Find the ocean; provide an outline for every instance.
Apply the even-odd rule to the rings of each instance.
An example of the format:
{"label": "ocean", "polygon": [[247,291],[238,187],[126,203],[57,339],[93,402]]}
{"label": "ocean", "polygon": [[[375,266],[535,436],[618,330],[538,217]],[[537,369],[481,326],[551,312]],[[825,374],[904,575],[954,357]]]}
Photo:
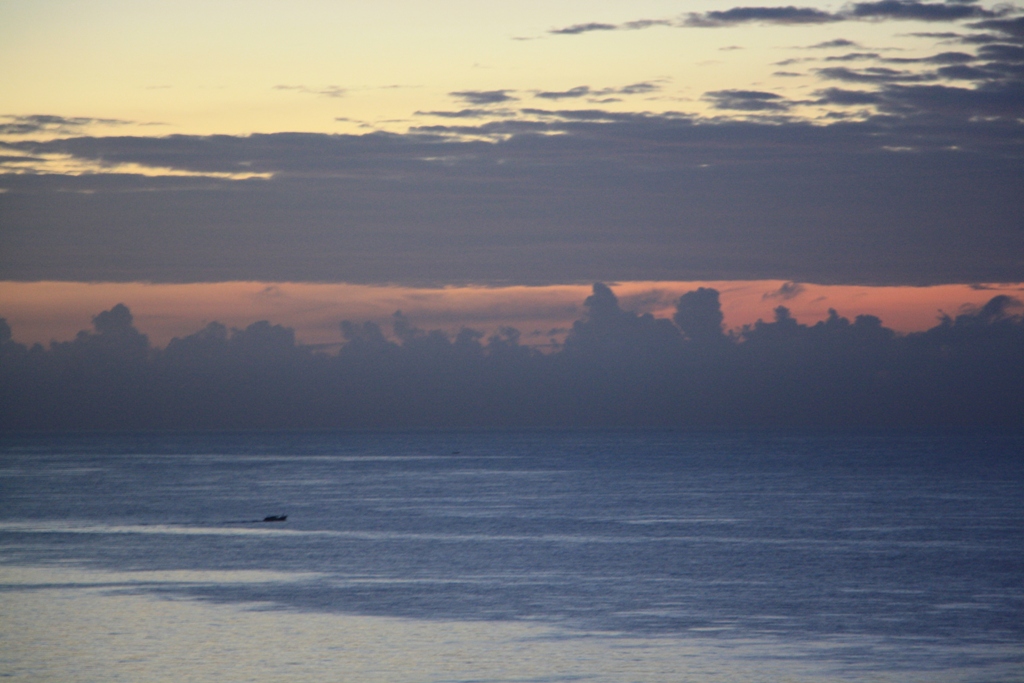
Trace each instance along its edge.
{"label": "ocean", "polygon": [[534,430],[465,432],[5,435],[0,440],[0,677],[15,681],[332,681],[414,683],[841,681],[994,683],[1024,680],[1024,436],[984,432],[719,432]]}

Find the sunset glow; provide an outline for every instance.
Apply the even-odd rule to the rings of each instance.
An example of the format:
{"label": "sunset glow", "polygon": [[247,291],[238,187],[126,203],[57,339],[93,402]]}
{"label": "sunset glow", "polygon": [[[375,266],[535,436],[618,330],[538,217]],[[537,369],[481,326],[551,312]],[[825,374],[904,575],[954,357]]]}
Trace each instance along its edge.
{"label": "sunset glow", "polygon": [[[334,397],[364,372],[384,383],[402,356],[406,373],[434,376],[434,394],[470,371],[467,358],[503,368],[475,403],[516,394],[500,383],[527,372],[511,359],[531,358],[535,393],[550,378],[543,363],[566,362],[578,373],[560,386],[599,382],[614,366],[633,379],[674,369],[682,396],[728,386],[738,416],[753,367],[770,374],[819,354],[818,378],[843,401],[867,400],[860,384],[927,367],[937,377],[951,369],[930,364],[962,333],[964,368],[980,353],[1001,378],[1024,307],[1024,105],[1021,100],[1024,5],[988,0],[889,0],[725,5],[719,0],[668,0],[483,3],[473,0],[346,2],[43,0],[0,4],[0,316],[8,357],[29,364],[17,377],[42,377],[62,363],[92,363],[101,347],[118,359],[137,352],[155,378],[170,364],[215,384],[232,364],[292,356],[345,369],[323,395]],[[733,373],[734,384],[695,373],[694,365],[725,351],[715,372]],[[532,400],[479,420],[549,419],[528,413]],[[574,398],[547,409],[567,420],[603,420],[592,414],[568,418]],[[703,420],[676,395],[676,419]],[[617,412],[649,419],[636,396]],[[893,414],[876,406],[825,418]],[[765,415],[774,410],[774,386],[764,379]],[[23,425],[56,412],[26,408]],[[831,381],[839,366],[849,373],[849,386]],[[379,405],[365,424],[394,415]],[[608,405],[632,395],[608,388]],[[109,372],[103,363],[68,377]]]}
{"label": "sunset glow", "polygon": [[[392,314],[401,310],[416,326],[454,333],[464,326],[490,333],[505,325],[521,330],[524,343],[539,346],[561,341],[574,321],[583,316],[583,302],[590,293],[590,285],[419,288],[337,284],[239,282],[178,284],[41,282],[35,283],[0,282],[0,310],[4,311],[18,341],[29,344],[71,339],[78,331],[91,329],[92,316],[121,302],[132,310],[138,327],[159,347],[174,337],[189,335],[213,320],[240,329],[261,319],[295,328],[298,341],[308,344],[339,344],[339,321],[375,321],[388,330]],[[953,316],[979,306],[998,294],[1021,295],[1023,284],[973,286],[893,287],[833,286],[788,283],[784,281],[707,281],[703,282],[634,282],[612,283],[624,309],[671,319],[678,296],[703,286],[720,291],[726,329],[735,330],[760,319],[772,320],[774,307],[786,306],[797,320],[808,325],[827,317],[830,308],[851,320],[858,315],[875,315],[888,327],[906,333],[934,327],[942,313]]]}

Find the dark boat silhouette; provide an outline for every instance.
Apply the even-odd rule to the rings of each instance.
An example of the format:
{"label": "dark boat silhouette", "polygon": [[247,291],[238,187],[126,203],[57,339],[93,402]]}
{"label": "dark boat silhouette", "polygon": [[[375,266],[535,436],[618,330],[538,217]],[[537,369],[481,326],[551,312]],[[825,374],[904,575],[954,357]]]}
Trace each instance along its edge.
{"label": "dark boat silhouette", "polygon": [[287,515],[274,515],[265,517],[262,521],[265,522],[283,522],[287,520]]}

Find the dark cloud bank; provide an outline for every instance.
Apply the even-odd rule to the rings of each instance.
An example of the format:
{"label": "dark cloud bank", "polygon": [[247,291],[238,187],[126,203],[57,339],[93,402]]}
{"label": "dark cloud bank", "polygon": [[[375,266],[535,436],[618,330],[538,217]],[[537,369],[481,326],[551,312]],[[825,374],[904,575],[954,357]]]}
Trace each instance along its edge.
{"label": "dark cloud bank", "polygon": [[[1024,134],[1014,115],[1023,110],[1006,91],[896,83],[868,93],[833,87],[820,95],[841,105],[871,103],[903,112],[825,126],[796,121],[699,121],[684,116],[611,113],[599,110],[523,109],[522,118],[465,126],[436,126],[402,134],[335,135],[286,133],[244,136],[86,137],[7,144],[21,155],[61,154],[96,164],[133,163],[194,173],[268,173],[269,179],[232,180],[215,177],[154,177],[110,171],[79,175],[0,173],[0,279],[187,282],[224,280],[388,282],[405,284],[512,283],[543,284],[603,280],[779,279],[822,283],[905,284],[1020,281],[1024,272]],[[767,114],[786,110],[786,99],[758,91],[720,91],[709,95],[717,104]],[[923,100],[942,112],[913,112]]]}
{"label": "dark cloud bank", "polygon": [[622,310],[611,289],[598,283],[560,351],[544,355],[519,343],[519,333],[511,328],[489,338],[468,329],[451,338],[441,332],[419,330],[402,314],[395,314],[392,339],[373,323],[341,323],[345,343],[336,355],[295,344],[293,330],[265,322],[230,331],[216,323],[157,350],[134,328],[129,310],[121,304],[94,317],[94,331],[81,333],[72,341],[28,348],[11,341],[9,327],[0,321],[0,426],[5,430],[160,429],[291,429],[556,426],[794,427],[985,426],[1024,429],[1024,318],[1019,300],[999,295],[981,309],[943,318],[929,331],[900,336],[869,315],[850,321],[837,315],[811,326],[799,324],[780,306],[773,322],[759,322],[734,335],[724,335],[717,291],[703,288],[681,296],[672,321]]}

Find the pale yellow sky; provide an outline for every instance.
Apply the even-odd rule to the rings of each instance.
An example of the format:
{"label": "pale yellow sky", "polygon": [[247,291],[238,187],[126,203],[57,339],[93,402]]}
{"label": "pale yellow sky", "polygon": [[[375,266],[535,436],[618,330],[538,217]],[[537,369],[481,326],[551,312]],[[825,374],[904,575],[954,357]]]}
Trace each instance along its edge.
{"label": "pale yellow sky", "polygon": [[[585,108],[596,105],[583,99],[541,100],[532,96],[538,91],[563,91],[580,86],[615,89],[639,82],[656,83],[660,90],[599,105],[608,110],[710,113],[702,93],[725,89],[764,89],[800,99],[822,85],[812,74],[775,64],[786,59],[822,56],[799,48],[843,37],[871,50],[888,49],[907,57],[934,53],[936,41],[906,35],[935,28],[915,21],[886,22],[854,21],[807,26],[748,24],[710,29],[657,26],[641,30],[598,31],[577,35],[552,35],[549,30],[590,22],[617,24],[645,19],[678,22],[688,13],[725,8],[720,2],[646,0],[632,3],[607,1],[511,2],[385,0],[380,2],[269,1],[3,0],[0,4],[0,65],[5,85],[0,91],[0,114],[15,116],[42,114],[128,121],[133,125],[94,125],[88,132],[107,135],[230,134],[285,131],[364,132],[369,128],[405,131],[409,126],[439,122],[436,117],[416,116],[416,112],[459,109],[449,92],[507,89],[520,107]],[[812,6],[835,12],[842,4],[811,2]],[[787,69],[804,75],[784,78],[772,73]],[[821,114],[817,107],[803,107],[800,114]]]}

